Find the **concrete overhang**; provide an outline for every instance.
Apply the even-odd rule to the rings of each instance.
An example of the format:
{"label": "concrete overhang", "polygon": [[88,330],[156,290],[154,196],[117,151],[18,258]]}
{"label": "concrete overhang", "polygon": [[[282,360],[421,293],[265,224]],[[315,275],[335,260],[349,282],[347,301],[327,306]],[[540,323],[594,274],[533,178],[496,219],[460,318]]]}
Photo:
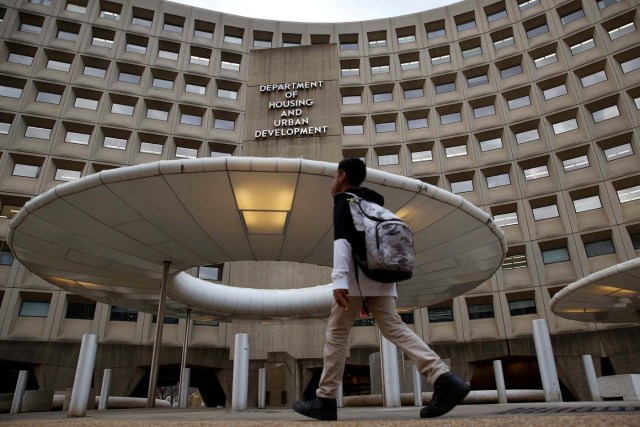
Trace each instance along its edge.
{"label": "concrete overhang", "polygon": [[[283,282],[283,289],[238,288],[201,280],[183,272],[192,267],[231,261],[262,260],[287,261],[331,267],[333,254],[332,201],[329,190],[337,164],[300,159],[224,157],[163,161],[103,171],[56,187],[32,199],[9,223],[8,240],[16,259],[41,278],[68,291],[103,303],[150,312],[157,310],[164,261],[171,261],[166,314],[183,317],[188,307],[195,318],[220,319],[279,319],[324,317],[329,314],[332,298],[329,283],[298,290]],[[398,308],[403,309],[420,308],[461,295],[489,279],[500,266],[506,251],[504,235],[487,214],[461,197],[418,180],[370,169],[364,184],[385,196],[386,206],[408,222],[414,233],[417,263],[413,278],[398,285]]]}
{"label": "concrete overhang", "polygon": [[552,311],[558,316],[568,319],[589,322],[628,323],[637,323],[640,319],[640,257],[607,268],[591,274],[567,286],[555,294],[550,303]]}

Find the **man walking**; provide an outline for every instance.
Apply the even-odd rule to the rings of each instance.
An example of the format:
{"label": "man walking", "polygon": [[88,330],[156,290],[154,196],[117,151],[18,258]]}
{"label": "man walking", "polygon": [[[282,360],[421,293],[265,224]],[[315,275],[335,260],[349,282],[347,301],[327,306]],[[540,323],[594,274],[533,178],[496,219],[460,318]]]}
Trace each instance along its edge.
{"label": "man walking", "polygon": [[374,191],[360,186],[366,177],[366,165],[358,157],[341,160],[331,185],[331,192],[334,198],[334,249],[332,277],[334,302],[327,327],[323,370],[315,398],[294,403],[293,409],[302,415],[321,420],[337,420],[336,396],[344,371],[350,330],[359,312],[370,310],[383,336],[400,348],[412,360],[419,371],[434,387],[433,397],[430,405],[422,408],[420,414],[421,418],[432,418],[445,414],[462,401],[469,392],[470,386],[450,371],[446,364],[412,331],[402,321],[396,310],[396,283],[381,283],[368,278],[359,267],[355,267],[353,256],[354,251],[361,260],[367,256],[362,234],[356,230],[350,210],[347,191],[364,199],[382,206],[385,198]]}

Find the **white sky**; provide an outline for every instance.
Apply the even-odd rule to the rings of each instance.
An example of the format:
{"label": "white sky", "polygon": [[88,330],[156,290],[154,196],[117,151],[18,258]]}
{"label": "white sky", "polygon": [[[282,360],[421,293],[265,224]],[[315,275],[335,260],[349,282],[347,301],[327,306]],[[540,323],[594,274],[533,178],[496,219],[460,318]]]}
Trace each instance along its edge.
{"label": "white sky", "polygon": [[282,21],[313,22],[345,22],[360,21],[404,15],[444,6],[460,0],[170,0],[172,1],[202,8],[249,17]]}

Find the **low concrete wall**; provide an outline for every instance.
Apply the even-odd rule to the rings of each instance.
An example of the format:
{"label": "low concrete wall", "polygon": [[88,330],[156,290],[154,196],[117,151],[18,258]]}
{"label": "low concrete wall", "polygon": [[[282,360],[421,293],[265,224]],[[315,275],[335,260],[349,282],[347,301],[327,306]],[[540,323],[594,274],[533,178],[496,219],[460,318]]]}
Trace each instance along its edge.
{"label": "low concrete wall", "polygon": [[[108,399],[107,409],[123,409],[146,408],[147,399],[145,398],[110,396]],[[65,395],[60,394],[53,396],[53,410],[62,410],[65,398]],[[155,408],[162,408],[171,407],[170,403],[161,399],[155,399]],[[100,396],[95,396],[95,408],[98,405]]]}
{"label": "low concrete wall", "polygon": [[622,375],[614,375],[597,378],[601,396],[605,398],[621,398],[624,400],[640,400],[640,374],[626,374]]}
{"label": "low concrete wall", "polygon": [[51,411],[54,392],[53,390],[29,390],[25,391],[20,412],[34,412]]}
{"label": "low concrete wall", "polygon": [[14,393],[2,393],[4,394],[0,394],[0,413],[9,413],[10,411],[13,399]]}
{"label": "low concrete wall", "polygon": [[[511,390],[507,390],[507,398],[508,402],[544,402],[544,394],[543,390],[524,390],[515,389]],[[471,391],[463,401],[463,404],[473,404],[498,403],[498,397],[497,390],[479,390],[475,391]],[[344,407],[367,406],[382,406],[382,395],[377,394],[373,395],[353,396],[344,396]],[[414,393],[401,393],[401,402],[402,406],[414,406]],[[422,396],[423,405],[428,405],[431,401],[433,392],[424,392]]]}

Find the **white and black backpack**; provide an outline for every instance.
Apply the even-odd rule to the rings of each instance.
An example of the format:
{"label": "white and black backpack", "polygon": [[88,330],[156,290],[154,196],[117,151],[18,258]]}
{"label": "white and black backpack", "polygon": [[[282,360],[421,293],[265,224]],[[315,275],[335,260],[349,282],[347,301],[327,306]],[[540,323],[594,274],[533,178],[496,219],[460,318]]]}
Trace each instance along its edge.
{"label": "white and black backpack", "polygon": [[354,253],[355,260],[367,277],[378,282],[391,283],[406,280],[412,277],[412,273],[415,263],[415,251],[413,245],[412,232],[409,226],[392,212],[377,204],[366,200],[352,193],[347,193],[350,210],[356,230],[364,234],[366,259],[362,259]]}

